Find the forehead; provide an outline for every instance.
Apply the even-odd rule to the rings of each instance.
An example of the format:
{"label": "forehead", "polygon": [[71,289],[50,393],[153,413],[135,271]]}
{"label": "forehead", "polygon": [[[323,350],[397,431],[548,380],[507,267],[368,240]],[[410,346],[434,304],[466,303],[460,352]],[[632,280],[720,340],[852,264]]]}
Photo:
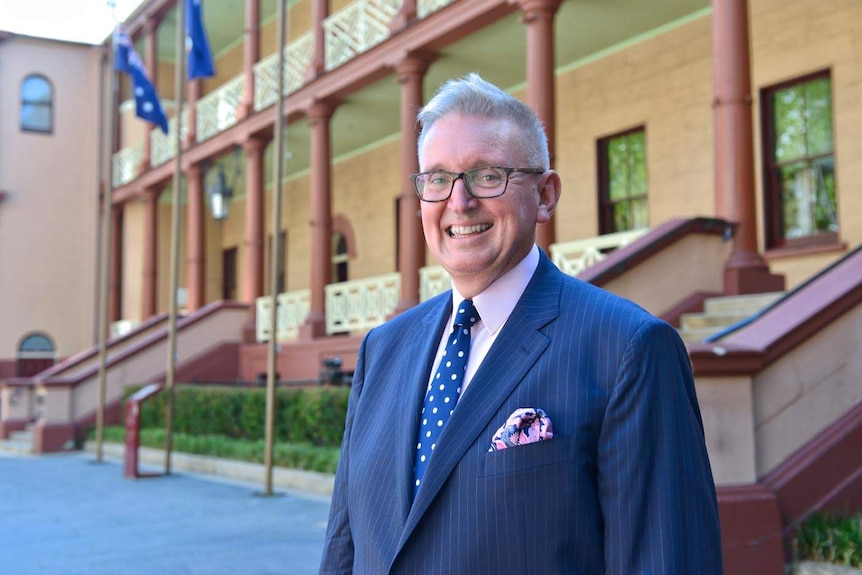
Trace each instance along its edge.
{"label": "forehead", "polygon": [[511,120],[452,114],[435,121],[427,131],[419,157],[421,170],[434,169],[444,169],[454,171],[460,171],[483,165],[513,165],[523,161],[524,151],[519,143],[522,139],[517,126]]}

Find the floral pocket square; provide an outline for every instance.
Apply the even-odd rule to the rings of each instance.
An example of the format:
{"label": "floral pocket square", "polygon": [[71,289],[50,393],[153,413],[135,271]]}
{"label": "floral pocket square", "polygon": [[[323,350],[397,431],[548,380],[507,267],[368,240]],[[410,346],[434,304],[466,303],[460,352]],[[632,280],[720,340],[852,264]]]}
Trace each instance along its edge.
{"label": "floral pocket square", "polygon": [[532,443],[553,438],[553,428],[550,420],[542,409],[536,408],[519,408],[511,414],[504,425],[497,430],[492,439],[489,452]]}

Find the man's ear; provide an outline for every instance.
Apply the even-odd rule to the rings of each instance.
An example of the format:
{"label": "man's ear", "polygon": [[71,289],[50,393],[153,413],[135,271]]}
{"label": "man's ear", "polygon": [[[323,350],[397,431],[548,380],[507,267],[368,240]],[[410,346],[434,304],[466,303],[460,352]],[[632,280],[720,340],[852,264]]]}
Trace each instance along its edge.
{"label": "man's ear", "polygon": [[542,224],[547,223],[554,213],[561,194],[561,179],[558,173],[553,170],[549,170],[541,176],[538,183],[539,203],[537,215],[537,223]]}

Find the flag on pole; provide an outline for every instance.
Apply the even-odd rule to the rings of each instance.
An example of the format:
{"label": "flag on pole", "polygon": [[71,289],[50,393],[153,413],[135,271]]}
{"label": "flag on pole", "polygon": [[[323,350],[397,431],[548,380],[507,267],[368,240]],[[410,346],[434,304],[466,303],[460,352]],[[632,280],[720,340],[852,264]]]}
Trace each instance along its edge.
{"label": "flag on pole", "polygon": [[215,75],[215,69],[212,54],[203,23],[202,15],[201,0],[184,0],[186,9],[185,21],[186,35],[186,49],[188,53],[188,76],[189,80],[201,77],[211,77]]}
{"label": "flag on pole", "polygon": [[114,31],[114,66],[115,70],[127,73],[131,77],[136,107],[136,115],[140,118],[159,126],[166,135],[168,131],[168,120],[155,89],[148,76],[141,60],[136,51],[127,33],[119,23]]}

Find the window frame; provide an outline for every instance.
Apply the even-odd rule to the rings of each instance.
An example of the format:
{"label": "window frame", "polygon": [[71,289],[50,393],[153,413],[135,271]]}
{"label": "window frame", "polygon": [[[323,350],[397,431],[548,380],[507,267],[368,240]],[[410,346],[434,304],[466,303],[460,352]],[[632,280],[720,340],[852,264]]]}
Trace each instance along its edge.
{"label": "window frame", "polygon": [[760,89],[761,153],[763,215],[765,249],[769,251],[796,250],[819,246],[834,246],[840,244],[840,223],[838,232],[824,231],[797,238],[784,238],[784,213],[779,168],[791,162],[778,162],[775,158],[775,140],[776,130],[774,114],[774,96],[777,92],[795,86],[799,86],[823,78],[829,79],[831,96],[830,109],[832,128],[832,148],[830,154],[816,154],[795,158],[792,162],[807,162],[832,156],[836,191],[835,203],[837,220],[838,193],[835,143],[834,86],[831,69],[828,68],[792,78]]}
{"label": "window frame", "polygon": [[[641,124],[631,128],[598,138],[596,142],[597,158],[598,204],[597,222],[599,235],[625,231],[615,229],[613,207],[615,203],[610,200],[609,145],[612,140],[640,132],[644,135],[644,154],[645,170],[648,171],[648,163],[646,157],[646,124]],[[646,192],[643,197],[649,206],[649,184],[647,179]],[[636,196],[627,196],[628,201]]]}
{"label": "window frame", "polygon": [[[54,133],[54,98],[55,92],[53,84],[47,76],[39,73],[29,73],[21,81],[19,92],[20,101],[19,116],[19,128],[22,132],[49,135]],[[24,89],[27,82],[34,79],[38,79],[44,81],[47,86],[48,92],[47,102],[40,100],[39,101],[26,99]],[[48,121],[48,127],[45,129],[38,127],[28,126],[25,120],[24,112],[25,108],[32,108],[34,107],[47,109]]]}

